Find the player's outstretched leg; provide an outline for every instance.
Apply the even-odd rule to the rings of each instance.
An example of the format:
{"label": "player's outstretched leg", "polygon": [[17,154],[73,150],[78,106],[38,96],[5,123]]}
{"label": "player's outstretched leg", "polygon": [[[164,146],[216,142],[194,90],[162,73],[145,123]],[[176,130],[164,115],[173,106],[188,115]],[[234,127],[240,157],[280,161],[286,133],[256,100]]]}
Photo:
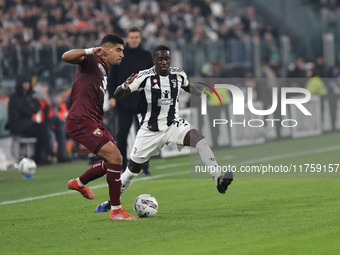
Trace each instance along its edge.
{"label": "player's outstretched leg", "polygon": [[121,173],[121,165],[115,164],[108,164],[107,171],[107,181],[109,188],[109,192],[111,208],[109,219],[114,221],[119,220],[136,220],[137,218],[129,214],[125,211],[125,207],[124,209],[121,208],[120,201],[120,197],[121,181],[120,177]]}
{"label": "player's outstretched leg", "polygon": [[95,163],[95,164],[79,177],[76,179],[71,179],[68,183],[68,185],[69,189],[76,190],[80,192],[84,197],[90,199],[94,199],[94,195],[92,191],[88,188],[85,185],[89,182],[101,177],[106,174],[106,166],[105,161],[101,160]]}
{"label": "player's outstretched leg", "polygon": [[120,194],[121,198],[126,191],[131,185],[133,181],[138,175],[142,168],[142,164],[138,164],[134,162],[130,159],[129,165],[128,166],[123,174],[122,173],[121,180],[122,184],[121,189],[121,196]]}
{"label": "player's outstretched leg", "polygon": [[230,172],[226,172],[225,176],[221,176],[221,173],[217,169],[218,165],[215,157],[208,143],[204,137],[195,129],[191,129],[185,136],[184,141],[184,145],[194,147],[196,148],[201,158],[201,159],[205,166],[209,167],[211,175],[216,184],[217,188],[220,193],[224,194],[230,184],[233,180],[233,174]]}
{"label": "player's outstretched leg", "polygon": [[197,142],[196,147],[199,153],[203,163],[211,169],[210,172],[216,184],[217,188],[217,189],[220,193],[224,194],[228,187],[231,183],[233,180],[233,173],[231,172],[226,172],[223,177],[221,174],[217,169],[218,165],[214,155],[205,138],[203,138]]}
{"label": "player's outstretched leg", "polygon": [[122,157],[118,149],[111,140],[110,142],[106,143],[99,151],[97,155],[102,157],[106,161],[107,165],[107,171],[106,178],[109,188],[109,193],[111,208],[109,219],[114,221],[119,220],[136,220],[137,218],[129,214],[123,208],[122,210],[120,201],[121,181],[121,175],[122,161]]}
{"label": "player's outstretched leg", "polygon": [[[143,164],[138,164],[134,162],[130,159],[129,165],[121,176],[121,189],[120,198],[130,186],[135,178],[137,177],[139,172],[141,171],[142,165]],[[102,203],[97,206],[95,210],[96,213],[107,212],[109,209],[110,211],[110,200],[107,201]]]}

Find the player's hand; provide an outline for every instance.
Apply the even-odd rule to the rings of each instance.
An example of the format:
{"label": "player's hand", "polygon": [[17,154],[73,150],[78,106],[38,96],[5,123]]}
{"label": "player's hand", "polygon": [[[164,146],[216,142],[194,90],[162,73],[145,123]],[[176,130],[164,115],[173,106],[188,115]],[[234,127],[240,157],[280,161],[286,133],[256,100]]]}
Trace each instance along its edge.
{"label": "player's hand", "polygon": [[100,57],[107,57],[109,54],[108,50],[106,48],[102,47],[97,47],[93,48],[93,50],[94,54]]}
{"label": "player's hand", "polygon": [[132,73],[127,79],[124,84],[126,88],[127,87],[134,81],[134,80],[137,76],[137,74]]}
{"label": "player's hand", "polygon": [[116,102],[115,98],[111,98],[109,101],[109,104],[110,108],[114,108],[116,106]]}

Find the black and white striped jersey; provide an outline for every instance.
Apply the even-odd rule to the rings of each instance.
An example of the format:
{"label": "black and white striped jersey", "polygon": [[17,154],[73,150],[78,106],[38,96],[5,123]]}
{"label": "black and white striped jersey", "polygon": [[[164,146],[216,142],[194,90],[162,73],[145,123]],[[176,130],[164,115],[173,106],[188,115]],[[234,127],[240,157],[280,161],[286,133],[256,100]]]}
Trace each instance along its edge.
{"label": "black and white striped jersey", "polygon": [[189,85],[186,73],[180,68],[170,67],[170,74],[167,76],[161,76],[157,74],[154,66],[152,68],[140,71],[137,77],[130,85],[130,92],[139,91],[140,97],[138,118],[142,129],[147,129],[153,131],[162,131],[168,128],[172,124],[174,120],[178,120],[179,117],[178,112],[178,99],[180,91],[180,87],[185,87]]}

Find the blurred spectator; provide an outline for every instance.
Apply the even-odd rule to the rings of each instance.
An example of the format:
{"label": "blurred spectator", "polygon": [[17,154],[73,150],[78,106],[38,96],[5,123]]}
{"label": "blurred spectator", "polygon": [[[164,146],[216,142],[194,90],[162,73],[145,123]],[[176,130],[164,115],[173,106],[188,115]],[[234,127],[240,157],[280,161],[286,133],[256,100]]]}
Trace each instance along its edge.
{"label": "blurred spectator", "polygon": [[33,29],[28,27],[24,26],[23,22],[20,21],[16,23],[16,37],[18,42],[20,46],[25,46],[30,44],[34,38],[33,37]]}
{"label": "blurred spectator", "polygon": [[324,63],[324,59],[323,55],[318,55],[315,61],[315,65],[313,69],[313,74],[316,76],[320,76],[318,77],[324,78],[329,77],[329,72],[326,67]]}
{"label": "blurred spectator", "polygon": [[3,89],[1,85],[0,86],[0,101],[6,108],[6,109],[8,108],[9,98],[7,95],[7,94],[4,89]]}
{"label": "blurred spectator", "polygon": [[298,56],[295,60],[295,65],[293,70],[288,73],[288,77],[291,78],[305,78],[306,76],[306,72],[304,68],[304,62],[303,58],[299,57]]}
{"label": "blurred spectator", "polygon": [[263,70],[264,74],[264,77],[269,78],[275,78],[280,77],[280,57],[278,53],[272,53],[269,58],[269,59],[266,63]]}
{"label": "blurred spectator", "polygon": [[159,13],[160,9],[159,3],[157,1],[153,0],[141,0],[139,3],[139,11],[143,14],[148,10],[150,10],[153,15],[157,15]]}
{"label": "blurred spectator", "polygon": [[[137,116],[139,105],[139,93],[133,93],[121,99],[114,99],[113,94],[117,87],[125,82],[128,77],[133,73],[138,73],[139,71],[151,68],[153,64],[151,53],[145,50],[141,46],[141,41],[142,41],[140,28],[136,26],[132,26],[127,34],[126,41],[124,48],[124,57],[120,65],[110,67],[108,81],[108,89],[110,97],[110,107],[116,107],[118,116],[118,128],[117,141],[118,147],[122,155],[123,159],[122,169],[125,170],[127,163],[127,139],[129,131],[134,119],[138,124]],[[143,170],[143,175],[150,175],[148,171],[148,165]]]}
{"label": "blurred spectator", "polygon": [[237,84],[237,86],[242,90],[244,97],[245,101],[249,100],[248,99],[248,88],[251,88],[252,92],[252,96],[253,102],[257,100],[258,99],[256,81],[255,76],[253,73],[249,72],[245,74],[245,79],[241,80],[243,81]]}
{"label": "blurred spectator", "polygon": [[65,141],[67,137],[67,132],[65,122],[68,114],[67,101],[70,94],[69,88],[65,87],[59,87],[52,96],[50,100],[51,100],[50,105],[52,112],[53,112],[47,122],[56,135],[56,139],[58,144],[58,148],[57,153],[58,162],[68,162],[71,160],[67,156],[66,146]]}
{"label": "blurred spectator", "polygon": [[9,99],[3,88],[0,85],[0,137],[8,136],[9,135],[9,131],[5,128],[8,121],[8,113],[7,111],[8,107],[8,103]]}
{"label": "blurred spectator", "polygon": [[327,87],[328,94],[331,94],[340,95],[340,68],[336,66],[336,67],[333,68],[332,73],[332,79],[328,82]]}
{"label": "blurred spectator", "polygon": [[216,32],[219,31],[220,26],[219,25],[216,19],[213,15],[214,14],[209,14],[207,17],[206,21],[209,28],[214,31]]}
{"label": "blurred spectator", "polygon": [[245,14],[246,15],[242,16],[241,20],[244,25],[244,32],[249,34],[250,33],[254,30],[257,30],[260,26],[260,24],[258,20],[258,17],[256,17],[255,10],[253,6],[248,6],[246,9]]}
{"label": "blurred spectator", "polygon": [[[267,33],[264,34],[263,39],[262,54],[262,58],[266,61],[274,60],[279,61],[280,59],[279,50],[276,44],[275,37],[274,39],[273,34],[267,32]],[[277,62],[273,65],[277,66]]]}
{"label": "blurred spectator", "polygon": [[15,45],[19,42],[18,41],[16,37],[16,28],[14,23],[10,22],[8,22],[5,28],[7,38],[10,45]]}
{"label": "blurred spectator", "polygon": [[218,34],[219,34],[219,38],[226,40],[231,39],[236,37],[235,33],[234,33],[233,29],[232,29],[225,24],[222,24],[219,29]]}
{"label": "blurred spectator", "polygon": [[[59,113],[61,107],[57,108],[54,102],[64,100],[65,106],[66,108],[66,101],[68,96],[66,87],[64,90],[63,88],[59,89],[55,92],[56,95],[51,99],[48,92],[49,89],[48,84],[40,83],[34,88],[35,94],[33,95],[40,103],[41,107],[37,114],[33,114],[33,118],[36,122],[41,123],[46,123],[49,128],[50,136],[50,149],[54,151],[54,145],[56,140],[58,147],[57,152],[57,156],[58,162],[69,162],[70,160],[67,156],[66,148],[65,143],[67,132],[66,127],[64,121],[60,119],[60,114],[65,119],[64,114]],[[56,97],[61,97],[57,100],[52,100]],[[67,115],[67,111],[65,114]]]}
{"label": "blurred spectator", "polygon": [[23,75],[18,75],[16,84],[15,91],[10,97],[8,110],[9,122],[9,129],[12,135],[16,135],[18,136],[23,135],[31,137],[36,137],[37,141],[35,145],[34,159],[37,164],[41,164],[52,163],[48,160],[48,156],[52,153],[49,147],[49,137],[48,128],[45,123],[37,123],[32,120],[32,114],[39,112],[40,106],[39,101],[33,98],[33,90],[30,82],[30,78]]}
{"label": "blurred spectator", "polygon": [[[264,34],[268,33],[272,34],[272,35],[277,42],[279,35],[279,33],[275,27],[269,22],[267,22],[261,30],[262,31],[260,31],[263,36]],[[256,30],[252,30],[254,31],[258,31],[258,29],[254,29]]]}
{"label": "blurred spectator", "polygon": [[278,77],[279,77],[280,68],[279,55],[276,53],[272,53],[272,54],[269,59],[265,64],[263,68],[263,72],[262,77],[266,78],[263,83],[261,83],[260,87],[259,85],[257,91],[259,100],[264,101],[272,100],[272,88],[277,87],[279,87]]}
{"label": "blurred spectator", "polygon": [[47,36],[45,37],[51,38],[52,36],[53,35],[49,32],[48,21],[47,19],[39,19],[37,23],[37,28],[34,33],[34,38],[35,40],[39,40],[42,36]]}
{"label": "blurred spectator", "polygon": [[314,69],[308,69],[306,73],[307,78],[309,78],[306,85],[306,89],[309,90],[312,95],[314,94],[321,95],[326,95],[327,93],[327,89],[324,83],[318,75],[319,74],[314,74]]}
{"label": "blurred spectator", "polygon": [[305,79],[301,79],[304,78],[306,78],[306,71],[304,67],[304,62],[303,58],[299,57],[298,56],[295,60],[295,62],[294,69],[288,73],[288,77],[293,79],[288,80],[291,87],[297,87],[304,88],[305,86]]}
{"label": "blurred spectator", "polygon": [[223,4],[223,8],[221,13],[217,16],[217,21],[221,24],[223,24],[227,26],[228,27],[233,27],[237,21],[235,21],[239,18],[235,16],[230,12],[229,5],[227,4]]}
{"label": "blurred spectator", "polygon": [[226,71],[223,65],[220,60],[214,59],[211,63],[207,63],[202,67],[201,72],[201,76],[205,78],[223,78],[227,76]]}

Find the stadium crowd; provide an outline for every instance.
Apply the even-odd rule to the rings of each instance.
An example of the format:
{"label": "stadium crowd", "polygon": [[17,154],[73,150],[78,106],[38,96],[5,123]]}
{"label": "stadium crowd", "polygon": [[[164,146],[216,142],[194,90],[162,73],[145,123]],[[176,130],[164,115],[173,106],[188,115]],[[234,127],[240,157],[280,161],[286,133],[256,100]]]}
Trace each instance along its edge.
{"label": "stadium crowd", "polygon": [[[0,0],[0,52],[3,56],[2,63],[4,76],[16,77],[19,70],[29,74],[33,76],[32,83],[33,87],[43,83],[43,75],[46,70],[50,73],[49,92],[56,99],[64,90],[54,84],[56,77],[65,75],[65,64],[57,65],[63,53],[72,48],[86,48],[99,44],[101,38],[106,34],[112,33],[125,37],[128,30],[133,25],[140,27],[142,31],[143,43],[154,45],[171,42],[179,46],[187,44],[213,43],[220,40],[228,41],[232,39],[239,41],[246,41],[250,38],[257,38],[261,40],[261,60],[263,65],[261,71],[261,78],[276,78],[283,77],[282,73],[279,43],[279,31],[267,20],[257,13],[253,5],[242,8],[238,7],[236,1],[188,0],[88,0]],[[306,79],[293,81],[288,85],[293,86],[305,87],[315,94],[340,94],[340,61],[332,68],[326,68],[322,54],[311,63],[306,63],[302,57],[297,57],[294,63],[290,64],[286,77],[293,78],[304,78]],[[245,92],[247,87],[251,87],[256,91],[254,99],[267,100],[268,90],[274,86],[278,86],[276,81],[261,87],[256,83],[254,71],[252,66],[238,72],[227,67],[227,63],[219,58],[206,63],[201,63],[201,77],[242,77],[246,79],[238,84]],[[44,101],[51,106],[56,116],[60,110],[60,105],[65,108],[66,98],[59,101],[50,99],[43,84],[35,90],[45,89],[45,93],[37,100]],[[32,65],[29,59],[33,55],[37,58],[36,52],[32,51],[32,47],[39,49],[39,64]],[[1,99],[7,105],[8,97],[0,91]],[[61,161],[65,153],[65,144],[59,154]],[[55,127],[49,131],[51,138],[56,131]],[[322,4],[334,1],[320,1],[316,4]],[[319,78],[333,78],[326,82]],[[56,54],[57,64],[51,58]],[[65,121],[65,116],[59,116],[61,121]],[[22,65],[19,69],[19,54]],[[70,88],[72,79],[68,76],[69,81]],[[17,56],[12,59],[8,56]],[[53,45],[57,46],[54,51]]]}
{"label": "stadium crowd", "polygon": [[18,0],[12,1],[0,0],[1,43],[2,47],[19,44],[24,45],[32,43],[39,43],[43,45],[47,45],[55,41],[59,44],[67,44],[71,43],[77,47],[81,48],[87,45],[98,44],[97,40],[101,34],[115,33],[124,37],[129,27],[134,23],[143,29],[143,38],[161,43],[170,40],[174,40],[180,42],[191,41],[195,42],[204,40],[215,41],[219,38],[229,39],[234,38],[242,38],[249,35],[258,36],[263,35],[268,30],[276,35],[273,27],[268,24],[264,25],[252,6],[247,7],[245,13],[237,14],[232,13],[228,4],[206,0],[186,1],[172,0],[162,1],[148,0],[112,0],[90,0],[80,1],[72,0],[52,1],[42,0]]}

